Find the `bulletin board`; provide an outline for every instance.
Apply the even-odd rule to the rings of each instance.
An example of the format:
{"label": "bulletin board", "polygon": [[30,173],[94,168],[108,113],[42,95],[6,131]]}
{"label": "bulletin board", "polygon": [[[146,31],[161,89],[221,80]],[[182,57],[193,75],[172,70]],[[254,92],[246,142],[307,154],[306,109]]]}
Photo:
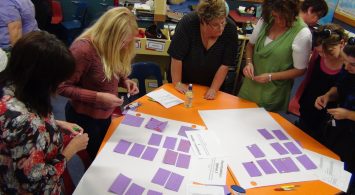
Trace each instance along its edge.
{"label": "bulletin board", "polygon": [[355,1],[353,0],[339,0],[334,16],[335,18],[344,22],[352,26],[355,26]]}

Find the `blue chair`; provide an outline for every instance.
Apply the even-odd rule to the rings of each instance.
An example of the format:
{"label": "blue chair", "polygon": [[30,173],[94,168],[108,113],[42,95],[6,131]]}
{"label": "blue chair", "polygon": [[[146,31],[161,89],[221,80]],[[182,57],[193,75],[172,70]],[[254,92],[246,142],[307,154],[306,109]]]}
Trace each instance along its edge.
{"label": "blue chair", "polygon": [[65,21],[61,23],[64,28],[68,45],[70,45],[76,36],[77,35],[81,33],[85,26],[85,22],[87,14],[88,6],[86,2],[80,1],[72,1],[72,2],[76,7],[75,13],[72,20],[68,21]]}
{"label": "blue chair", "polygon": [[132,72],[130,76],[128,77],[131,79],[136,78],[138,81],[139,94],[136,95],[135,99],[145,95],[147,91],[146,92],[145,80],[148,79],[156,79],[158,84],[158,87],[162,85],[162,75],[160,70],[160,66],[154,63],[150,62],[139,62],[132,65]]}

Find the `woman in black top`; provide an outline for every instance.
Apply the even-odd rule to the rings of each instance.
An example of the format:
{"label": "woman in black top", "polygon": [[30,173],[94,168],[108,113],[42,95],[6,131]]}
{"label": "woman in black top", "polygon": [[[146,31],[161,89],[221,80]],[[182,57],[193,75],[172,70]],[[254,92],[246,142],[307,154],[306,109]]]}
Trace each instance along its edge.
{"label": "woman in black top", "polygon": [[172,58],[171,65],[171,71],[172,81],[178,91],[185,93],[187,90],[187,85],[182,83],[194,83],[202,85],[209,86],[209,88],[206,92],[204,97],[207,99],[215,99],[216,94],[223,82],[228,71],[228,66],[235,65],[238,47],[237,42],[238,37],[235,24],[231,20],[227,18],[227,10],[225,0],[201,0],[197,7],[196,11],[184,16],[178,24],[168,52]]}

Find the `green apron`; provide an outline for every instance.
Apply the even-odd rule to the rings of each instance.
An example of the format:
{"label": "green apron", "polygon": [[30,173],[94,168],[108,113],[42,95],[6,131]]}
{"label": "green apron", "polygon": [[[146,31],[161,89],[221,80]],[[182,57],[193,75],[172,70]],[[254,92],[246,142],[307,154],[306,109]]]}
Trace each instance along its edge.
{"label": "green apron", "polygon": [[[256,76],[265,73],[270,73],[284,71],[293,68],[292,45],[294,39],[301,29],[307,26],[301,19],[297,19],[292,27],[287,31],[276,39],[266,45],[264,45],[267,34],[267,29],[272,26],[264,23],[261,29],[257,40],[254,46],[253,60],[254,66],[254,75]],[[254,102],[269,111],[286,111],[288,106],[293,79],[285,80],[277,80],[263,84],[259,83],[245,77],[238,96],[240,97]]]}

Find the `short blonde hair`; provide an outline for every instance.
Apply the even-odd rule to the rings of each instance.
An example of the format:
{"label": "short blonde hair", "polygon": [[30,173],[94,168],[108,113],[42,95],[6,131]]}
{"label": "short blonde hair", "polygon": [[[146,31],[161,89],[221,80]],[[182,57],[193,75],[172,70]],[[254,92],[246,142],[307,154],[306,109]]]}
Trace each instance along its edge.
{"label": "short blonde hair", "polygon": [[100,17],[97,22],[90,27],[76,39],[83,39],[90,38],[93,44],[101,58],[103,65],[103,70],[105,75],[108,80],[111,80],[113,76],[127,77],[131,71],[131,62],[135,55],[134,41],[131,41],[127,46],[123,48],[126,39],[130,37],[130,36],[134,36],[137,31],[138,27],[135,16],[127,8],[121,7],[117,7],[109,10]]}
{"label": "short blonde hair", "polygon": [[200,0],[199,4],[197,6],[196,10],[197,14],[202,22],[204,22],[208,23],[217,18],[225,17],[227,16],[227,12],[226,5],[224,0]]}

